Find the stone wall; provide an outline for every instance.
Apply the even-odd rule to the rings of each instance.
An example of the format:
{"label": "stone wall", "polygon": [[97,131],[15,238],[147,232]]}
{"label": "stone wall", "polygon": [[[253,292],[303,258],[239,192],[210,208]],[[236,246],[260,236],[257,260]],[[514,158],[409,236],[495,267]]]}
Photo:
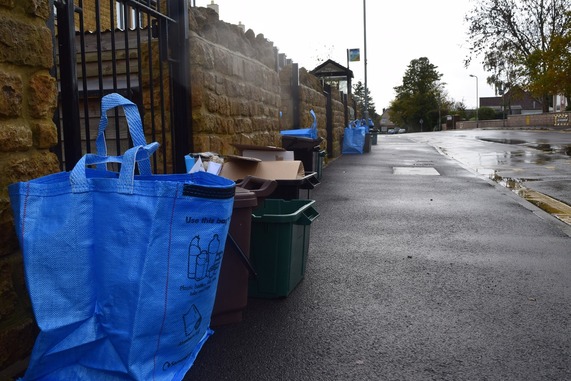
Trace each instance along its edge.
{"label": "stone wall", "polygon": [[[318,135],[324,139],[321,144],[321,149],[326,149],[328,135],[326,114],[327,98],[320,80],[316,77],[309,73],[306,69],[302,68],[300,71],[300,81],[301,85],[300,98],[301,103],[300,110],[302,114],[302,127],[306,127],[310,126],[312,119],[308,111],[314,109],[317,116],[318,124]],[[333,145],[332,149],[333,157],[338,157],[341,153],[341,146],[345,125],[345,107],[343,103],[342,94],[337,89],[332,89],[331,97],[332,103],[332,123]]]}
{"label": "stone wall", "polygon": [[324,138],[324,141],[320,144],[325,148],[327,135],[326,126],[326,110],[327,100],[323,92],[323,87],[316,77],[308,73],[305,68],[301,68],[299,72],[300,84],[300,105],[299,109],[301,115],[300,120],[301,126],[292,126],[288,128],[305,128],[310,127],[313,121],[313,118],[309,112],[312,108],[316,114],[318,131],[318,136]]}
{"label": "stone wall", "polygon": [[46,23],[50,13],[49,2],[37,0],[0,0],[0,85],[2,89],[0,93],[0,315],[0,371],[28,355],[37,333],[26,288],[24,282],[22,258],[19,252],[7,190],[8,184],[34,178],[59,171],[58,158],[48,150],[57,143],[57,133],[52,118],[57,102],[56,81],[48,72],[52,65],[52,35]]}
{"label": "stone wall", "polygon": [[[332,150],[333,154],[332,157],[339,157],[342,153],[342,144],[344,132],[345,124],[345,107],[343,102],[342,95],[339,91],[333,90],[332,95],[333,123],[333,145]],[[353,115],[355,111],[352,107],[348,107],[348,111],[349,115]]]}
{"label": "stone wall", "polygon": [[[90,32],[96,31],[97,29],[96,0],[82,0],[83,10],[83,14],[84,30]],[[101,28],[105,30],[109,29],[111,25],[110,1],[99,1],[99,16]],[[80,19],[79,14],[75,13],[74,17],[75,19],[76,31],[79,31]],[[81,1],[77,0],[74,0],[75,6],[79,7]],[[112,12],[115,12],[116,7],[114,7]],[[114,24],[117,21],[113,20]],[[115,1],[113,5],[115,6]]]}
{"label": "stone wall", "polygon": [[[191,88],[194,146],[196,152],[211,151],[225,155],[238,153],[232,143],[281,146],[280,130],[306,128],[312,124],[311,109],[315,111],[318,122],[319,136],[325,138],[321,147],[326,148],[326,99],[321,82],[302,67],[299,71],[299,100],[300,126],[293,126],[294,98],[291,80],[293,64],[277,69],[278,50],[261,34],[255,35],[252,29],[244,32],[237,26],[220,21],[216,12],[207,8],[192,8],[190,25],[191,33],[190,45],[191,49]],[[344,124],[344,105],[337,91],[333,98],[334,152],[339,156]]]}
{"label": "stone wall", "polygon": [[482,120],[477,122],[475,121],[463,121],[456,124],[457,129],[491,128],[524,128],[548,128],[555,127],[564,129],[567,128],[571,128],[571,113],[567,112],[562,113],[549,113],[525,115],[509,115],[506,120]]}
{"label": "stone wall", "polygon": [[255,36],[251,29],[245,33],[237,26],[220,21],[217,14],[209,8],[192,8],[191,19],[190,57],[192,113],[194,147],[196,152],[210,151],[222,154],[234,154],[238,152],[231,144],[280,145],[279,111],[281,103],[279,74],[276,69],[277,52],[274,46],[261,35]]}

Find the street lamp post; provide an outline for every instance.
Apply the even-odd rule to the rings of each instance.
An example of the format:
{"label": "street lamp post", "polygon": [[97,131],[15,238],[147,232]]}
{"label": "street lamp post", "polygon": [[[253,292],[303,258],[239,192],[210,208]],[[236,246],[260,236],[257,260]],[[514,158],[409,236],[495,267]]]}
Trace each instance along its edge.
{"label": "street lamp post", "polygon": [[475,75],[471,74],[468,76],[473,77],[476,79],[476,128],[479,128],[479,121],[478,114],[479,104],[478,85],[478,77]]}
{"label": "street lamp post", "polygon": [[441,99],[440,86],[442,86],[442,83],[438,83],[435,87],[435,96],[437,97],[438,109],[438,119],[437,130],[440,131],[441,129]]}
{"label": "street lamp post", "polygon": [[364,76],[365,98],[365,108],[364,117],[367,124],[369,119],[368,110],[369,104],[368,100],[367,73],[367,27],[366,23],[367,19],[366,10],[366,0],[363,0],[363,9],[364,43]]}
{"label": "street lamp post", "polygon": [[438,119],[437,130],[440,131],[442,129],[441,124],[442,126],[441,119],[441,100],[439,95],[437,100],[438,104]]}

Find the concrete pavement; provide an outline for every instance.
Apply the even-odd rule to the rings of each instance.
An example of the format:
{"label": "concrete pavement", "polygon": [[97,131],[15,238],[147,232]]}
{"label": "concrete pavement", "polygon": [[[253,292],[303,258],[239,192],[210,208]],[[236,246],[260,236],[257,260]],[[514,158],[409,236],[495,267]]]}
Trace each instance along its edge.
{"label": "concrete pavement", "polygon": [[310,193],[321,216],[311,224],[311,240],[305,278],[286,299],[250,299],[242,322],[217,328],[201,352],[185,380],[479,380],[571,380],[571,231],[568,226],[499,185],[476,176],[429,145],[401,136],[396,139],[383,135],[368,155],[344,155],[324,168],[321,184]]}

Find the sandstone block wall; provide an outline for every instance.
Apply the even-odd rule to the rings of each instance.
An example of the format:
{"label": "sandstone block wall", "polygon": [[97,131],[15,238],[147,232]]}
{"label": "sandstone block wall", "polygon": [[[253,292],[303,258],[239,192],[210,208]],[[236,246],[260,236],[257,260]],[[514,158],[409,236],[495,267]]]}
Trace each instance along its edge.
{"label": "sandstone block wall", "polygon": [[7,188],[10,183],[27,180],[59,171],[59,164],[56,156],[48,150],[57,143],[57,133],[52,118],[57,102],[56,80],[48,73],[53,64],[52,51],[52,34],[46,23],[50,13],[49,1],[33,0],[0,0],[0,86],[2,90],[0,94],[0,316],[0,371],[28,355],[37,333],[26,288],[24,282],[22,259],[14,229]]}
{"label": "sandstone block wall", "polygon": [[[244,33],[238,26],[220,21],[217,14],[209,8],[191,8],[191,25],[190,56],[192,115],[195,152],[210,151],[225,155],[239,153],[233,148],[232,143],[281,146],[280,130],[310,127],[313,120],[309,110],[314,109],[318,122],[319,136],[325,138],[321,147],[326,148],[327,137],[326,124],[326,98],[320,81],[303,68],[299,70],[299,100],[300,126],[293,126],[294,103],[292,77],[292,64],[278,70],[278,50],[261,34],[255,35],[251,29]],[[340,94],[335,92],[333,106],[334,137],[337,157],[340,153],[340,146],[344,125],[344,107]]]}
{"label": "sandstone block wall", "polygon": [[312,108],[315,111],[318,122],[318,135],[324,139],[321,144],[321,149],[327,149],[327,140],[330,132],[332,135],[333,147],[332,146],[333,157],[338,157],[341,153],[341,146],[345,125],[345,108],[341,93],[335,89],[331,89],[332,111],[332,132],[327,131],[327,113],[326,115],[327,99],[323,87],[319,79],[309,73],[306,69],[302,68],[300,71],[300,79],[301,87],[300,96],[301,104],[300,108],[302,125],[301,128],[308,127],[311,125],[312,119],[309,112]]}
{"label": "sandstone block wall", "polygon": [[279,74],[276,69],[277,54],[274,46],[261,35],[255,36],[251,30],[245,33],[237,26],[221,22],[215,12],[206,8],[192,8],[191,17],[190,61],[192,112],[194,147],[196,152],[210,151],[225,154],[238,153],[231,144],[280,145],[280,136],[279,111],[281,106]]}
{"label": "sandstone block wall", "polygon": [[[96,0],[82,0],[83,10],[83,14],[84,30],[90,32],[96,31],[97,29]],[[110,28],[111,22],[111,10],[109,1],[99,1],[99,14],[100,24],[103,30]],[[80,18],[77,12],[74,17],[75,19],[76,31],[79,31]],[[74,0],[75,6],[79,7],[80,3],[79,0]],[[113,13],[115,13],[115,2],[113,2]],[[115,20],[113,20],[114,24]]]}
{"label": "sandstone block wall", "polygon": [[561,113],[550,113],[526,115],[509,115],[505,121],[501,120],[484,120],[476,122],[477,121],[466,121],[458,122],[456,126],[457,129],[473,129],[477,126],[480,128],[497,128],[508,127],[517,128],[526,127],[541,128],[550,127],[571,128],[571,113],[567,112]]}

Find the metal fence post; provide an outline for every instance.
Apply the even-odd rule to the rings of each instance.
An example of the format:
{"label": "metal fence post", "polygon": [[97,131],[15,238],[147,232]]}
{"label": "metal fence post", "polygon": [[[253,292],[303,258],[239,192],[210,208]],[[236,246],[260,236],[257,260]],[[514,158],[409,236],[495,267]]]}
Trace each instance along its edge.
{"label": "metal fence post", "polygon": [[172,108],[171,113],[173,133],[174,147],[173,169],[175,173],[181,173],[185,172],[185,165],[184,156],[193,151],[193,139],[192,122],[189,111],[191,107],[191,93],[189,39],[189,21],[188,17],[189,7],[189,0],[169,0],[168,7],[169,16],[177,22],[169,24],[169,44],[172,58],[171,63],[171,74]]}
{"label": "metal fence post", "polygon": [[331,85],[325,84],[324,88],[324,92],[326,97],[326,120],[327,142],[327,154],[330,158],[334,156],[333,147],[333,117],[332,96],[331,92],[332,90]]}
{"label": "metal fence post", "polygon": [[79,100],[76,60],[74,19],[75,6],[73,1],[58,1],[54,3],[57,9],[57,21],[60,76],[61,96],[60,102],[62,110],[61,112],[64,155],[61,159],[65,158],[65,168],[70,169],[78,162],[82,155],[80,127]]}

